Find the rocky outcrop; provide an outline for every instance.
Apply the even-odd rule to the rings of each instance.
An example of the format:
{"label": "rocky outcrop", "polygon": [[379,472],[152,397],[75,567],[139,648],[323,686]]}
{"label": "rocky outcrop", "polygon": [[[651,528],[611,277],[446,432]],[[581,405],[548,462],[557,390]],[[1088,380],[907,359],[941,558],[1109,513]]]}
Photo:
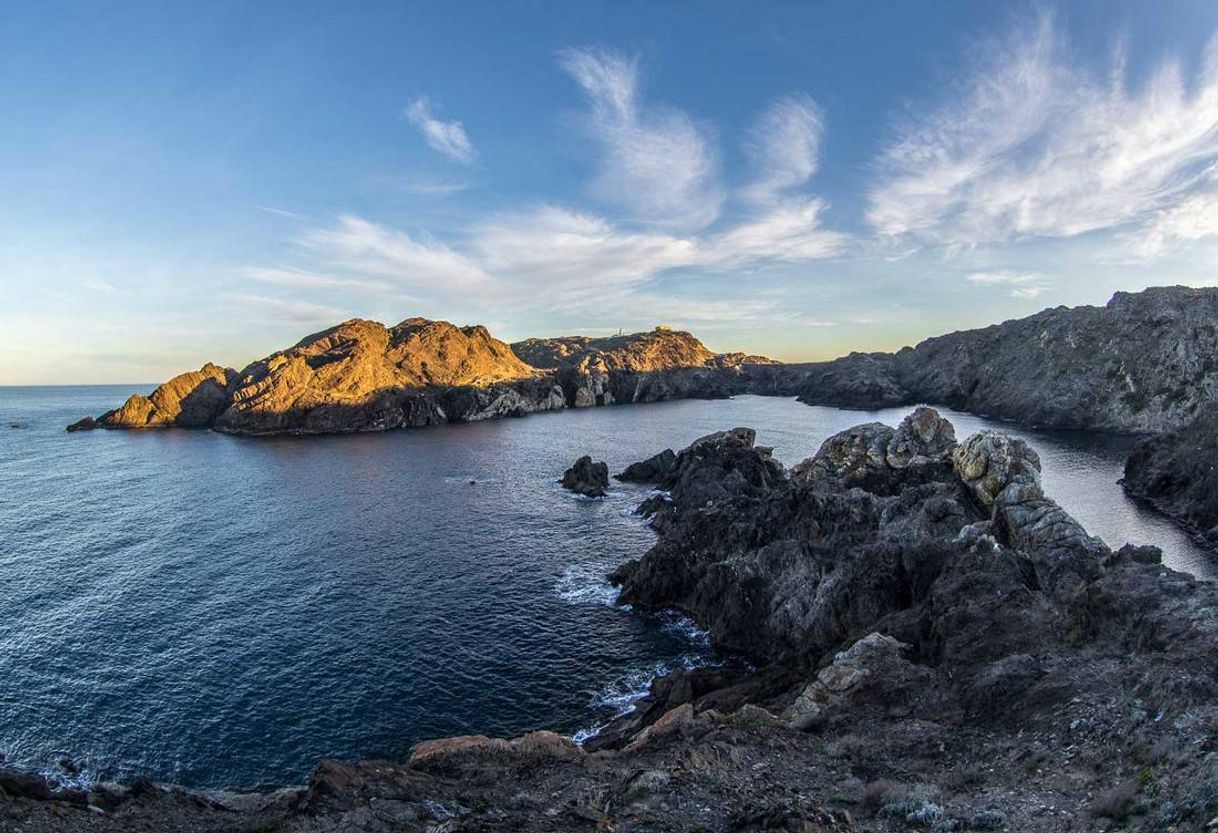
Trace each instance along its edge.
{"label": "rocky outcrop", "polygon": [[648,483],[655,483],[665,479],[670,475],[676,463],[676,454],[670,449],[666,449],[645,460],[631,464],[614,478],[623,482]]}
{"label": "rocky outcrop", "polygon": [[247,434],[348,432],[424,426],[452,421],[465,421],[551,409],[562,404],[552,385],[480,326],[460,328],[448,323],[413,318],[389,329],[373,321],[353,320],[305,338],[292,348],[274,354],[245,368],[231,386],[231,404],[216,420],[218,430]]}
{"label": "rocky outcrop", "polygon": [[458,327],[446,322],[411,318],[391,328],[358,318],[309,336],[292,347],[255,362],[238,373],[209,364],[197,372],[183,374],[158,387],[150,396],[132,395],[123,406],[92,421],[74,422],[70,431],[104,428],[207,427],[230,433],[248,435],[349,433],[475,421],[558,409],[685,398],[724,398],[744,391],[794,396],[803,370],[742,354],[715,355],[690,334],[663,330],[604,339],[580,337],[526,341],[509,347],[480,326]]}
{"label": "rocky outcrop", "polygon": [[715,354],[690,333],[659,327],[652,331],[600,338],[580,336],[525,340],[511,345],[516,354],[533,366],[552,371],[562,386],[570,407],[583,407],[689,398],[723,398],[742,393],[759,393],[767,395],[794,395],[804,374],[799,367],[782,365],[764,357],[736,353]]}
{"label": "rocky outcrop", "polygon": [[810,367],[799,398],[807,403],[856,408],[875,408],[924,402],[1032,424],[1123,432],[1157,432],[1185,425],[1202,412],[1218,392],[1218,288],[1157,287],[1138,293],[1116,293],[1105,307],[1052,308],[1023,319],[929,339],[893,354],[856,354]]}
{"label": "rocky outcrop", "polygon": [[102,427],[117,428],[137,428],[170,427],[199,428],[210,427],[229,404],[228,386],[237,378],[235,371],[209,363],[199,370],[178,375],[156,388],[150,396],[133,395],[119,408],[102,415],[97,421]]}
{"label": "rocky outcrop", "polygon": [[1135,448],[1126,461],[1122,485],[1128,493],[1146,500],[1187,527],[1196,531],[1200,539],[1211,546],[1218,546],[1218,411],[1210,410],[1184,427],[1143,440]]}
{"label": "rocky outcrop", "polygon": [[564,474],[561,480],[562,487],[578,494],[589,497],[605,497],[609,484],[608,467],[605,462],[593,462],[590,456],[585,455],[577,460]]}

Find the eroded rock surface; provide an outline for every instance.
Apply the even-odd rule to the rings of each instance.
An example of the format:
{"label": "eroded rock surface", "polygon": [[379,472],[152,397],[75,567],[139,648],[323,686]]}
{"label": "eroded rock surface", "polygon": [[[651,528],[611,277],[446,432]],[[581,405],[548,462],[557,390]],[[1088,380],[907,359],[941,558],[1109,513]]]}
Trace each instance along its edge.
{"label": "eroded rock surface", "polygon": [[1211,546],[1218,546],[1218,411],[1211,407],[1196,420],[1176,430],[1142,440],[1126,461],[1122,485],[1129,494],[1148,500],[1159,509],[1198,533],[1199,537]]}
{"label": "eroded rock surface", "polygon": [[923,402],[1034,424],[1125,432],[1158,432],[1186,425],[1218,397],[1218,288],[1156,287],[1137,293],[1117,292],[1105,307],[1059,307],[993,326],[931,338],[893,354],[857,354],[812,366],[799,397],[806,403],[868,409]]}
{"label": "eroded rock surface", "polygon": [[606,495],[609,483],[608,468],[606,462],[594,462],[590,456],[585,455],[577,460],[564,474],[561,480],[563,488],[588,497],[602,497]]}
{"label": "eroded rock surface", "polygon": [[[410,318],[393,327],[356,318],[302,339],[298,344],[253,363],[238,372],[208,364],[199,371],[174,377],[149,396],[134,395],[121,407],[98,418],[93,425],[107,428],[204,427],[245,435],[340,433],[385,430],[524,415],[540,411],[686,398],[721,398],[747,392],[794,396],[803,377],[803,366],[781,365],[761,357],[738,354],[715,355],[690,334],[665,329],[601,339],[582,337],[531,340],[509,347],[480,326],[457,327],[447,322]],[[70,430],[87,430],[91,423],[81,419]]]}

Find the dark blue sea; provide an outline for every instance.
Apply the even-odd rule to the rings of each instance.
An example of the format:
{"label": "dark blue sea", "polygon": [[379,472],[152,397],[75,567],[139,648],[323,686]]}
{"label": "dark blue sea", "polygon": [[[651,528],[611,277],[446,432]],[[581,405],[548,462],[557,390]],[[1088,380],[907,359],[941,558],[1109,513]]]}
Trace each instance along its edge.
{"label": "dark blue sea", "polygon": [[[619,485],[606,501],[578,500],[554,482],[575,458],[588,452],[614,469],[715,430],[746,424],[788,465],[804,459],[834,432],[872,418],[896,424],[907,408],[870,413],[808,407],[789,399],[753,397],[594,409],[377,435],[246,440],[208,432],[173,431],[64,433],[66,423],[121,403],[132,387],[0,388],[0,749],[9,761],[54,770],[64,754],[84,765],[81,781],[141,776],[200,787],[301,783],[317,759],[403,758],[419,739],[462,733],[509,735],[544,727],[580,735],[628,707],[655,674],[717,660],[691,622],[616,608],[603,573],[646,550],[654,536],[631,511],[647,490]],[[1212,560],[1173,525],[1127,499],[1117,484],[1128,440],[1018,429],[952,414],[960,438],[983,426],[1000,427],[1031,440],[1042,456],[1047,491],[1107,543],[1156,542],[1173,566],[1212,576]]]}

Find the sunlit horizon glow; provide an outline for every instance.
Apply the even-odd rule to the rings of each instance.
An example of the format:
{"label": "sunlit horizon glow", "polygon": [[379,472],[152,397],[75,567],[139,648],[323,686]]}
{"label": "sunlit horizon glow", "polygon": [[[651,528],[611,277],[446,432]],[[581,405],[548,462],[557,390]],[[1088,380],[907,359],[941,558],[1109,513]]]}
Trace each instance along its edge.
{"label": "sunlit horizon glow", "polygon": [[154,4],[13,9],[0,19],[0,63],[9,79],[0,100],[12,126],[0,133],[0,339],[0,384],[151,383],[210,361],[238,367],[342,320],[362,316],[390,325],[413,315],[486,326],[500,339],[645,330],[660,324],[691,331],[714,350],[757,353],[788,361],[827,359],[855,350],[890,350],[942,333],[1028,315],[1051,305],[1104,304],[1114,291],[1218,282],[1218,6],[1188,0],[1156,5],[1082,0],[1057,8],[1036,3],[1007,12],[978,3],[904,4],[863,14],[854,4],[764,6],[617,4],[523,9],[485,3],[475,15],[376,3],[352,9],[282,3],[170,9]]}

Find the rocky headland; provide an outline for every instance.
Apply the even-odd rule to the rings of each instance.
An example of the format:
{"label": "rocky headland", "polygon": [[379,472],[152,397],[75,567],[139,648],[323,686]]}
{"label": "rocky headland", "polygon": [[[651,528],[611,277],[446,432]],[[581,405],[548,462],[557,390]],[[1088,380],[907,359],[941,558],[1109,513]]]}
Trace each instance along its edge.
{"label": "rocky headland", "polygon": [[894,353],[858,353],[810,367],[799,397],[807,403],[866,409],[924,403],[1047,427],[1088,429],[1124,433],[1159,432],[1181,427],[1197,417],[1218,397],[1218,288],[1156,287],[1137,293],[1117,292],[1105,306],[1055,307],[1022,319],[932,338]]}
{"label": "rocky headland", "polygon": [[863,424],[828,439],[814,457],[787,469],[745,427],[724,431],[630,467],[622,477],[655,485],[642,507],[658,536],[652,549],[614,571],[623,604],[684,611],[709,631],[714,644],[742,661],[656,679],[646,700],[583,746],[547,731],[509,740],[472,736],[421,742],[406,762],[321,763],[306,787],[259,794],[199,793],[148,783],[53,793],[44,779],[1,774],[0,824],[24,830],[373,831],[953,831],[1202,830],[1218,815],[1218,697],[1214,685],[1218,632],[1218,588],[1164,567],[1155,547],[1112,547],[1090,535],[1043,491],[1037,452],[1022,441],[989,430],[964,439],[934,410],[921,407],[896,428]]}
{"label": "rocky headland", "polygon": [[763,357],[713,353],[688,333],[659,328],[649,332],[597,339],[576,336],[556,339],[534,339],[510,345],[496,339],[482,326],[457,327],[447,322],[413,318],[388,328],[376,322],[354,319],[312,335],[239,371],[207,364],[201,370],[178,375],[147,396],[134,394],[120,407],[95,418],[87,417],[68,427],[73,431],[106,428],[140,429],[165,427],[208,428],[240,435],[319,434],[376,431],[522,415],[540,411],[685,398],[722,398],[745,392],[794,394],[802,377],[799,366],[781,365]]}
{"label": "rocky headland", "polygon": [[1208,544],[1218,542],[1212,531],[1218,520],[1218,489],[1213,488],[1218,451],[1212,410],[1218,393],[1218,288],[1156,287],[1137,293],[1118,292],[1104,307],[1051,308],[1026,318],[929,339],[894,353],[855,353],[833,361],[806,366],[799,399],[808,404],[867,409],[927,403],[1038,426],[1139,434],[1148,437],[1128,460],[1124,485],[1131,494],[1145,499],[1186,526],[1199,530]]}

